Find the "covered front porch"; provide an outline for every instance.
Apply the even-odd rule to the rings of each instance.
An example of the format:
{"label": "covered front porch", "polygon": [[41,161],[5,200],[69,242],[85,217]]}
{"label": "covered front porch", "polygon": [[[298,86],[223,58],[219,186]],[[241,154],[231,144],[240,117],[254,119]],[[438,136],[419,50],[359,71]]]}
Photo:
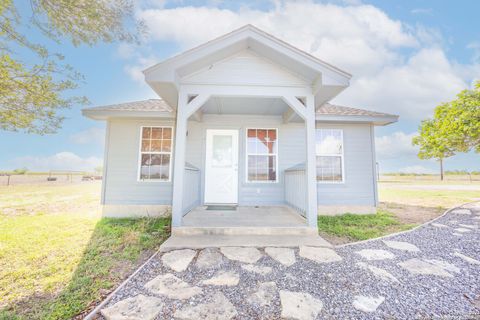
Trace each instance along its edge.
{"label": "covered front porch", "polygon": [[[313,181],[312,198],[309,200],[309,181],[307,173],[307,132],[306,123],[303,117],[306,109],[306,100],[301,98],[284,99],[280,97],[250,96],[224,96],[210,95],[186,120],[185,147],[181,199],[181,212],[176,211],[175,195],[175,185],[178,172],[177,160],[181,146],[177,145],[175,150],[173,220],[174,233],[177,228],[178,233],[192,232],[193,228],[217,228],[202,233],[219,232],[220,228],[224,228],[222,233],[237,232],[242,228],[242,232],[254,234],[295,233],[299,234],[316,233],[316,180]],[[178,144],[181,127],[177,123],[176,139]],[[188,105],[198,101],[202,97],[194,96]],[[225,205],[228,210],[218,209],[217,205]],[[313,157],[313,168],[315,168],[315,157]],[[295,104],[293,109],[289,103]]]}

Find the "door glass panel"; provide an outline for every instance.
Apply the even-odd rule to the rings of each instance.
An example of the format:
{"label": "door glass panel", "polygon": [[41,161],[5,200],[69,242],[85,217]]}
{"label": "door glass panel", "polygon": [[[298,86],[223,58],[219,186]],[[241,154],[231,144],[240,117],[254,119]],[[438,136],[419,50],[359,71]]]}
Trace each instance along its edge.
{"label": "door glass panel", "polygon": [[226,168],[232,166],[232,136],[228,135],[213,135],[212,152],[212,167],[221,168]]}

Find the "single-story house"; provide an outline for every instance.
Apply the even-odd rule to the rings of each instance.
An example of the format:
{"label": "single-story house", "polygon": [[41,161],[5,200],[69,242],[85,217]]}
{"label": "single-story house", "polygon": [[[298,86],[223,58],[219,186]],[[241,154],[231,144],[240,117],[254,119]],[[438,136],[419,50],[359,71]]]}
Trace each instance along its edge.
{"label": "single-story house", "polygon": [[105,216],[131,216],[172,214],[172,227],[177,228],[187,225],[186,218],[191,214],[193,221],[206,223],[219,209],[227,222],[229,210],[236,211],[238,220],[246,217],[246,226],[255,216],[268,215],[272,224],[280,220],[281,212],[289,211],[303,219],[306,227],[316,228],[318,213],[373,212],[378,203],[374,138],[374,127],[397,122],[399,116],[330,104],[331,100],[349,86],[350,74],[266,33],[250,24],[154,65],[143,71],[147,83],[160,98],[84,109],[83,114],[92,119],[107,121],[102,199]]}

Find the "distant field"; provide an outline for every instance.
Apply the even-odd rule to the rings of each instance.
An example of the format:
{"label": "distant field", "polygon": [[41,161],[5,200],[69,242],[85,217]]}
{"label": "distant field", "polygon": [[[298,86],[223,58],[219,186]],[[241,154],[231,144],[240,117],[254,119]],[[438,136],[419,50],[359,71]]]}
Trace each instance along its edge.
{"label": "distant field", "polygon": [[416,175],[394,174],[380,175],[380,181],[387,182],[396,182],[419,183],[432,183],[452,184],[450,183],[460,184],[467,183],[465,184],[473,183],[480,184],[480,175],[444,175],[444,181],[441,181],[439,175]]}
{"label": "distant field", "polygon": [[475,181],[455,180],[451,177],[461,178],[454,176],[450,177],[445,181],[441,181],[426,177],[410,176],[395,177],[389,181],[382,176],[379,186],[379,198],[381,202],[424,207],[445,209],[467,202],[480,200],[480,181]]}

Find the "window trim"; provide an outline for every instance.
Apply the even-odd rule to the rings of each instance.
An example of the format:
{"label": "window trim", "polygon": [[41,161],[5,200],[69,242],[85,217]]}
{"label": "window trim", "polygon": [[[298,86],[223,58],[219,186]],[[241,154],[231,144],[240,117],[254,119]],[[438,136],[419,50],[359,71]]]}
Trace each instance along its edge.
{"label": "window trim", "polygon": [[[245,151],[245,183],[250,184],[274,184],[279,183],[279,174],[278,170],[279,160],[279,137],[278,132],[279,132],[278,128],[255,127],[246,127],[245,130],[245,147],[244,145]],[[276,177],[275,181],[265,180],[267,181],[249,181],[248,176],[248,156],[250,155],[248,152],[248,130],[252,129],[259,130],[276,130],[276,136],[277,148],[275,154],[250,154],[253,155],[267,156],[276,155],[276,162],[275,167],[276,173]]]}
{"label": "window trim", "polygon": [[[318,174],[316,169],[315,174],[315,176],[317,184],[345,184],[346,179],[345,176],[345,170],[344,159],[345,159],[344,155],[345,151],[344,134],[344,129],[338,128],[323,128],[319,127],[321,128],[315,128],[315,150],[317,145],[316,134],[317,130],[336,130],[340,131],[341,140],[342,144],[342,150],[341,154],[317,154],[317,152],[315,152],[315,162],[318,155],[319,156],[323,156],[327,157],[340,156],[341,160],[342,180],[338,181],[318,180],[317,177]],[[316,168],[317,170],[317,166],[315,166]]]}
{"label": "window trim", "polygon": [[[140,125],[139,138],[138,156],[137,167],[137,182],[144,183],[142,182],[149,183],[171,183],[172,181],[173,154],[175,137],[174,132],[174,127],[167,125]],[[141,162],[143,153],[158,154],[170,154],[169,171],[169,180],[155,179],[140,179],[141,171]],[[170,128],[172,133],[171,141],[172,139],[171,148],[171,152],[142,152],[143,128]]]}

